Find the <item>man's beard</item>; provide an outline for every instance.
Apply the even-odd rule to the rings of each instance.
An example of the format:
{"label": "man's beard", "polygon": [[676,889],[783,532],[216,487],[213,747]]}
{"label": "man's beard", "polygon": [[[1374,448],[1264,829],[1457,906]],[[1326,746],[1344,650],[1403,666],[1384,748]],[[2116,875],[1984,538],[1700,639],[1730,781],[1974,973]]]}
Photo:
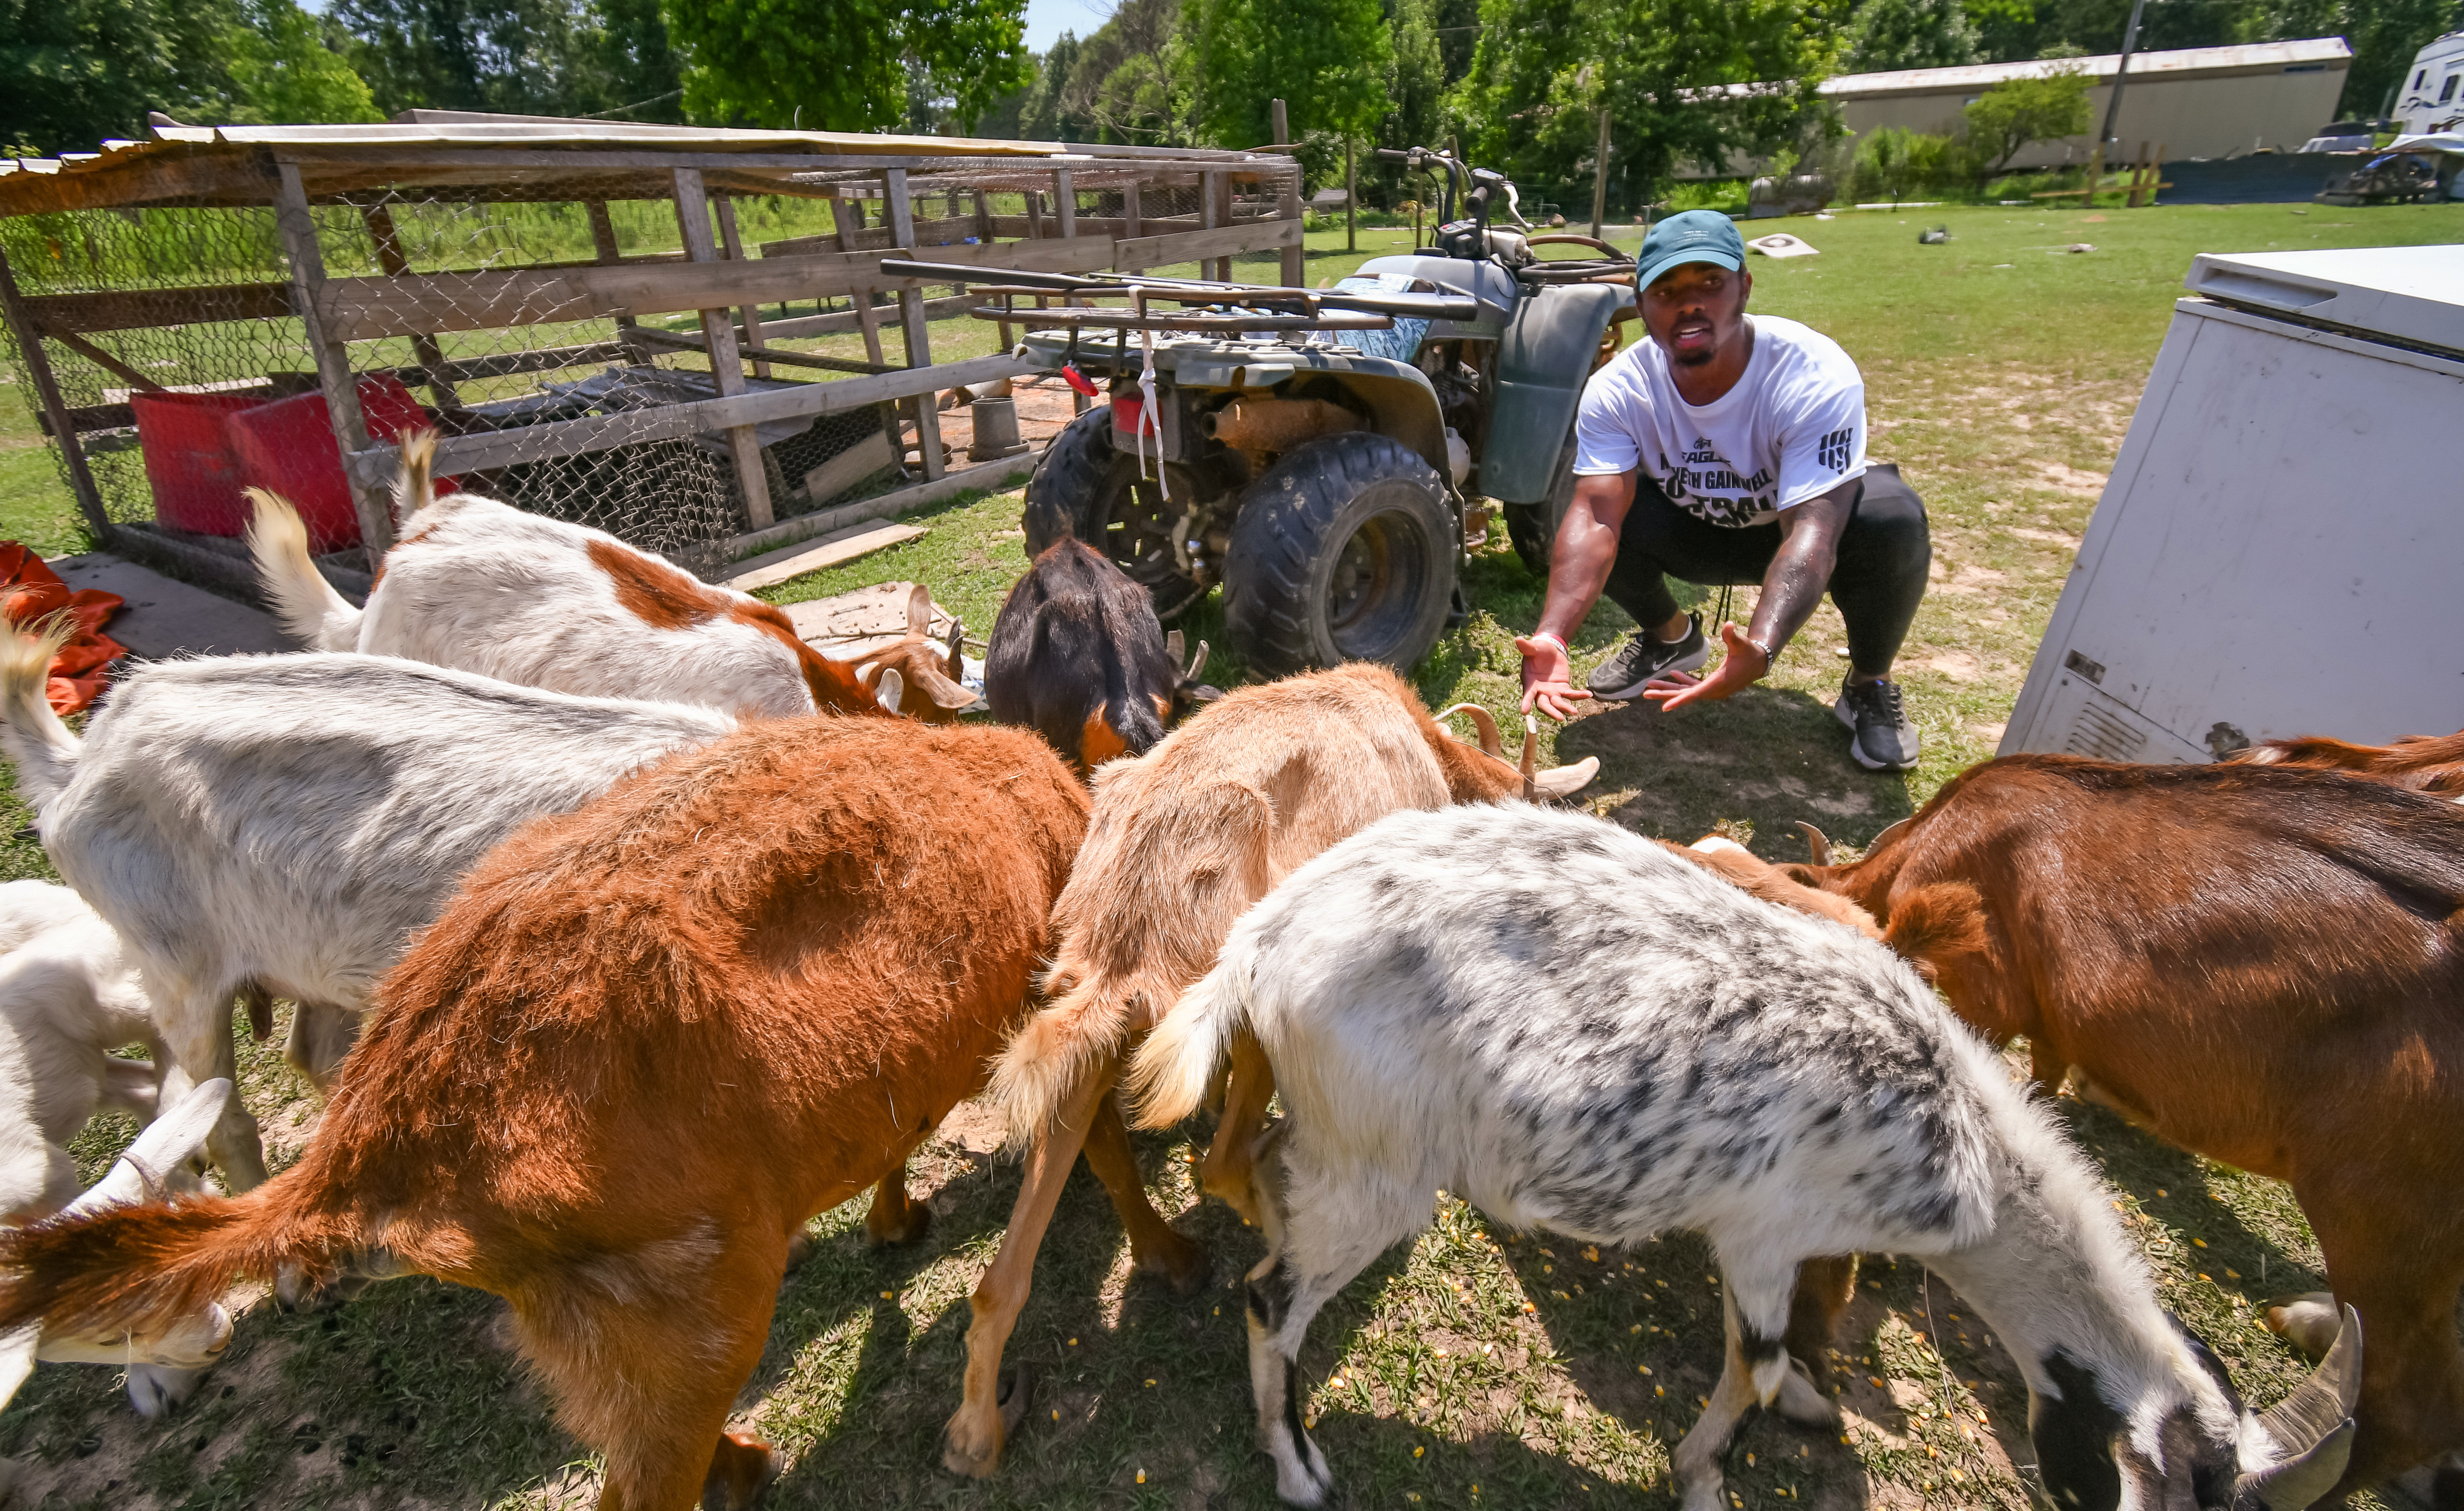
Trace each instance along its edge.
{"label": "man's beard", "polygon": [[1680,365],[1692,366],[1706,365],[1716,359],[1720,346],[1715,345],[1672,354],[1672,361]]}

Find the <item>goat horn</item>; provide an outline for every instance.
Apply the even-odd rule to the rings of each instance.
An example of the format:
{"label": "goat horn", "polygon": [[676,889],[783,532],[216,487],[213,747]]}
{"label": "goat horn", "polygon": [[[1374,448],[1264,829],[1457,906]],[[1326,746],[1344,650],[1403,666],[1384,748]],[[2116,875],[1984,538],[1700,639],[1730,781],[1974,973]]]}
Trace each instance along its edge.
{"label": "goat horn", "polygon": [[2357,1430],[2353,1415],[2361,1385],[2363,1340],[2358,1311],[2346,1303],[2337,1341],[2320,1366],[2286,1398],[2258,1416],[2258,1425],[2285,1455],[2271,1468],[2239,1476],[2234,1499],[2238,1505],[2255,1501],[2272,1511],[2298,1511],[2322,1497],[2343,1475]]}
{"label": "goat horn", "polygon": [[1528,712],[1525,716],[1525,733],[1519,766],[1523,786],[1523,797],[1526,801],[1536,801],[1538,798],[1535,776],[1537,734],[1536,718]]}
{"label": "goat horn", "polygon": [[1197,647],[1182,677],[1183,681],[1195,681],[1207,661],[1209,653],[1209,643],[1201,639],[1197,644]]}
{"label": "goat horn", "polygon": [[1865,853],[1869,856],[1877,852],[1890,838],[1908,826],[1912,821],[1912,816],[1896,821],[1875,836],[1866,848]]}
{"label": "goat horn", "polygon": [[1459,713],[1466,715],[1473,721],[1478,735],[1480,747],[1485,753],[1499,759],[1504,759],[1502,742],[1495,721],[1487,710],[1480,704],[1465,702],[1445,709],[1438,715],[1441,720]]}
{"label": "goat horn", "polygon": [[1805,821],[1797,821],[1796,826],[1805,836],[1808,842],[1813,865],[1828,865],[1832,864],[1830,845],[1826,836],[1818,827]]}
{"label": "goat horn", "polygon": [[201,1150],[233,1094],[231,1081],[216,1078],[193,1086],[181,1100],[147,1126],[100,1180],[63,1210],[62,1216],[79,1215],[147,1199],[162,1199],[168,1175]]}
{"label": "goat horn", "polygon": [[1177,627],[1166,633],[1166,649],[1168,659],[1177,666],[1182,662],[1185,650],[1183,632]]}
{"label": "goat horn", "polygon": [[947,643],[947,657],[950,678],[954,681],[961,680],[964,674],[963,654],[963,623],[954,616],[952,628]]}
{"label": "goat horn", "polygon": [[1569,797],[1590,783],[1596,774],[1599,763],[1596,756],[1587,756],[1580,762],[1538,772],[1532,779],[1533,785],[1541,799],[1552,800]]}

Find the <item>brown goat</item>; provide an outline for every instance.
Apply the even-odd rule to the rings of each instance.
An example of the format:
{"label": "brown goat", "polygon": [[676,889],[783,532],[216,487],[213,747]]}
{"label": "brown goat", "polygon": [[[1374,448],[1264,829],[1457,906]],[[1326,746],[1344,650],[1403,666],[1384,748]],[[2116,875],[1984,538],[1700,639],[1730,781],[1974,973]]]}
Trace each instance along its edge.
{"label": "brown goat", "polygon": [[[381,1250],[393,1267],[491,1291],[508,1300],[519,1346],[574,1434],[607,1456],[602,1511],[744,1506],[776,1471],[773,1452],[750,1434],[722,1434],[733,1399],[759,1359],[791,1241],[807,1218],[892,1175],[950,1106],[970,1094],[1023,1007],[1089,810],[1083,787],[1031,733],[993,728],[918,730],[883,720],[812,716],[761,722],[631,777],[579,813],[534,821],[495,850],[382,986],[378,1008],[300,1164],[247,1195],[127,1208],[0,1236],[0,1317],[142,1332],[204,1306],[238,1275],[266,1276],[286,1263],[324,1276],[351,1254]],[[1110,1105],[1089,1156],[1114,1190],[1144,1193]]]}
{"label": "brown goat", "polygon": [[[1053,916],[1059,946],[1045,987],[1053,1002],[1015,1035],[996,1070],[991,1098],[1006,1116],[1012,1145],[1029,1147],[1028,1172],[999,1254],[974,1294],[964,1400],[945,1430],[944,1463],[979,1477],[996,1469],[1005,1434],[999,1405],[1001,1354],[1027,1294],[1034,1257],[1089,1115],[1103,1104],[1129,1050],[1213,964],[1221,943],[1243,912],[1293,869],[1388,813],[1520,795],[1565,796],[1591,779],[1596,761],[1531,776],[1443,733],[1407,684],[1382,665],[1354,664],[1237,690],[1198,713],[1143,756],[1114,760],[1096,770],[1089,835]],[[1262,1215],[1249,1174],[1273,1082],[1262,1055],[1236,1061],[1220,1130],[1203,1166],[1202,1185],[1255,1221]],[[1167,1273],[1186,1291],[1204,1281],[1204,1250],[1184,1240]],[[1485,746],[1499,749],[1494,724],[1479,712]]]}
{"label": "brown goat", "polygon": [[954,620],[946,645],[936,645],[929,636],[934,604],[926,585],[916,583],[906,605],[907,632],[899,642],[866,653],[854,662],[850,673],[879,706],[928,723],[953,723],[981,700],[963,687],[963,626]]}
{"label": "brown goat", "polygon": [[2075,1068],[2082,1089],[2176,1145],[2291,1185],[2320,1242],[2337,1301],[2358,1308],[2369,1343],[2350,1462],[2331,1500],[2464,1445],[2464,1356],[2453,1320],[2464,1271],[2464,821],[2451,803],[2376,777],[2278,765],[2125,766],[2056,756],[2015,756],[1970,768],[1856,863],[1787,869],[1866,908],[1899,946],[1927,962],[1957,1013],[1995,1043],[2028,1037],[2035,1078],[2051,1091]]}

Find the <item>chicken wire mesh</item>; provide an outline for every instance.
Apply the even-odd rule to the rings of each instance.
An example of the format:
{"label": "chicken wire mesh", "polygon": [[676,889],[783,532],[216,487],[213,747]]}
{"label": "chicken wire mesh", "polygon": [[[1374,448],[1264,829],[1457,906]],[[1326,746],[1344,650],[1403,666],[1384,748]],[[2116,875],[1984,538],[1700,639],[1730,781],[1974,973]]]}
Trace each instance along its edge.
{"label": "chicken wire mesh", "polygon": [[[643,547],[701,564],[748,525],[747,502],[721,435],[658,436],[647,411],[719,394],[692,316],[647,322],[530,306],[507,319],[491,302],[490,272],[597,261],[610,241],[655,261],[681,257],[672,201],[528,203],[423,191],[380,191],[311,208],[336,320],[360,320],[349,291],[365,289],[373,311],[389,276],[447,274],[472,302],[427,332],[348,339],[343,344],[372,444],[422,425],[459,437],[592,416],[643,418],[638,437],[618,427],[594,450],[458,474],[458,485],[540,514],[600,528]],[[267,486],[298,505],[319,551],[356,553],[359,526],[304,325],[290,310],[290,268],[272,207],[173,206],[22,216],[0,220],[0,240],[23,298],[179,290],[177,321],[40,339],[109,520],[192,537],[236,538],[248,521],[243,485]],[[778,518],[857,497],[901,480],[901,433],[889,405],[759,427],[767,492]],[[11,371],[24,371],[13,331],[5,336]]]}

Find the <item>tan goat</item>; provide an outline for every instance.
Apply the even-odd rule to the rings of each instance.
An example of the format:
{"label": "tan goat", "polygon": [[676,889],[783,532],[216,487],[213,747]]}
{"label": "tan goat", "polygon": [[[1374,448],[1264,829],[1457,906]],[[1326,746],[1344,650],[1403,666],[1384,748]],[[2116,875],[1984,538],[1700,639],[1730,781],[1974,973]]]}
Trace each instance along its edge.
{"label": "tan goat", "polygon": [[[1111,761],[1095,771],[1091,826],[1053,914],[1059,948],[1045,985],[1052,1003],[1014,1035],[995,1072],[990,1096],[1006,1117],[1011,1145],[1029,1149],[1027,1174],[999,1254],[974,1294],[964,1401],[946,1428],[944,1460],[953,1470],[983,1477],[997,1466],[1003,1442],[999,1364],[1028,1288],[1034,1256],[1089,1127],[1134,1044],[1209,968],[1234,922],[1289,872],[1388,813],[1518,796],[1565,797],[1591,780],[1597,760],[1529,776],[1507,763],[1488,714],[1466,704],[1484,737],[1481,750],[1446,735],[1409,687],[1384,666],[1354,664],[1235,691],[1195,716],[1142,757]],[[1249,1171],[1274,1083],[1262,1056],[1234,1063],[1221,1129],[1202,1169],[1202,1187],[1258,1221]],[[1204,1250],[1187,1246],[1155,1261],[1184,1291],[1204,1281]]]}

